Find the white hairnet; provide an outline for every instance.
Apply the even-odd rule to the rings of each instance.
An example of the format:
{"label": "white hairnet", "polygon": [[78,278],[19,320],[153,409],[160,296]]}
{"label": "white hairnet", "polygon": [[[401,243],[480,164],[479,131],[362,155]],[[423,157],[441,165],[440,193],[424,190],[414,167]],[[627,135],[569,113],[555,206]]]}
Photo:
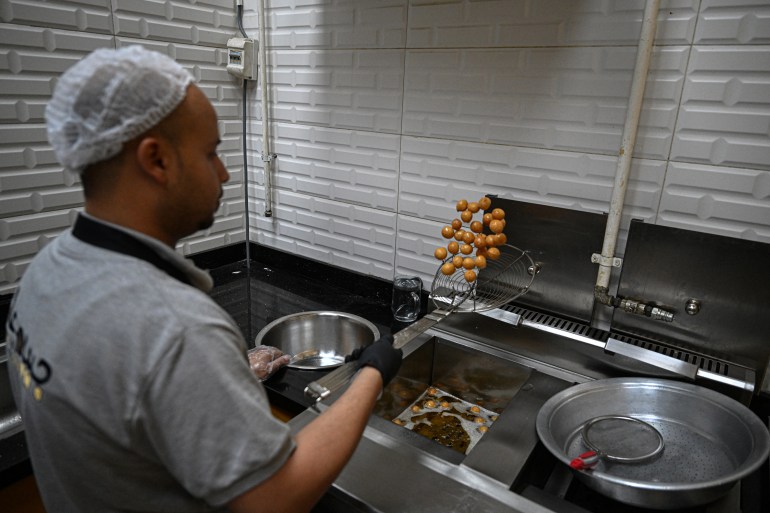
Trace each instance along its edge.
{"label": "white hairnet", "polygon": [[152,128],[172,112],[183,100],[193,77],[173,59],[140,46],[132,46],[116,50],[99,48],[69,69],[60,77],[46,111],[48,137],[58,159],[67,169],[79,173],[88,165],[105,160],[118,154],[124,143]]}

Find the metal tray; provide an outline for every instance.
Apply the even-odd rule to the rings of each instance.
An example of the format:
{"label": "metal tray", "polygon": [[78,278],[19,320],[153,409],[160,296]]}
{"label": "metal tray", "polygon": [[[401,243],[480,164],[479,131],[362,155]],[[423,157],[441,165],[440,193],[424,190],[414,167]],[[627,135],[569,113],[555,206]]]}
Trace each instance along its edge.
{"label": "metal tray", "polygon": [[770,436],[767,428],[753,412],[733,399],[709,389],[687,383],[653,378],[613,378],[585,383],[571,387],[555,395],[544,404],[538,415],[536,424],[539,437],[548,450],[567,465],[576,457],[589,450],[580,436],[583,426],[595,418],[607,415],[622,415],[636,418],[652,425],[663,436],[664,446],[662,454],[654,460],[630,464],[601,459],[593,469],[575,470],[576,477],[593,489],[622,502],[639,506],[661,509],[689,507],[711,502],[729,491],[736,482],[755,471],[768,457],[770,450]]}

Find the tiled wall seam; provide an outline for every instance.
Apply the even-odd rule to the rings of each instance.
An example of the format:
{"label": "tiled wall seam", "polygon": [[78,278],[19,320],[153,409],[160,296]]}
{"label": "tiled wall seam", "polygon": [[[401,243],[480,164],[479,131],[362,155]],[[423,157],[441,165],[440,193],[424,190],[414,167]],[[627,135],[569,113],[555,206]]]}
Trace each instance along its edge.
{"label": "tiled wall seam", "polygon": [[[620,144],[636,50],[628,47],[588,48],[489,50],[428,50],[407,52],[403,133],[408,135],[564,150],[615,155]],[[687,60],[687,47],[661,47],[654,50],[634,155],[641,157],[665,159],[673,129]]]}
{"label": "tiled wall seam", "polygon": [[[252,226],[251,239],[260,244],[267,245],[293,254],[297,254],[329,264],[386,279],[392,279],[393,251],[395,245],[395,215],[378,210],[300,194],[279,189],[274,192],[273,216],[269,218],[257,216]],[[264,211],[264,198],[258,188],[252,198],[258,212]]]}
{"label": "tiled wall seam", "polygon": [[670,162],[666,178],[667,185],[663,193],[658,220],[662,224],[699,231],[708,231],[716,234],[770,243],[770,175],[767,171],[754,169],[743,169],[674,162]]}
{"label": "tiled wall seam", "polygon": [[770,170],[770,71],[770,46],[731,46],[713,47],[697,46],[693,47],[681,103],[677,129],[671,153],[672,160],[745,168]]}
{"label": "tiled wall seam", "polygon": [[736,1],[716,0],[701,0],[701,6],[700,17],[694,39],[694,43],[699,45],[708,44],[716,45],[721,44],[731,45],[736,44],[753,45],[751,44],[765,45],[770,44],[770,4],[765,0],[740,0]]}
{"label": "tiled wall seam", "polygon": [[83,0],[74,2],[65,0],[50,0],[43,2],[32,0],[3,0],[0,4],[0,22],[22,26],[54,28],[106,34],[113,34],[112,17],[110,7],[110,0]]}

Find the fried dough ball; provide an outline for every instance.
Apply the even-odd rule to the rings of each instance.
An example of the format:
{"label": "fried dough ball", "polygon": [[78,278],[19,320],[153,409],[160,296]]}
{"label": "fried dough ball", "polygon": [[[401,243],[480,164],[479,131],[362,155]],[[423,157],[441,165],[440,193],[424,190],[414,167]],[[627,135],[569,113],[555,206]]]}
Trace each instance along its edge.
{"label": "fried dough ball", "polygon": [[486,433],[487,432],[489,428],[485,425],[482,425],[477,428],[479,432],[484,433]]}
{"label": "fried dough ball", "polygon": [[437,389],[433,387],[429,387],[427,390],[428,395],[432,396],[436,396],[438,394],[438,390]]}
{"label": "fried dough ball", "polygon": [[420,412],[421,410],[420,406],[416,405],[413,405],[410,410],[416,413]]}
{"label": "fried dough ball", "polygon": [[469,408],[471,412],[476,413],[480,413],[480,407],[474,405]]}
{"label": "fried dough ball", "polygon": [[450,403],[447,401],[442,401],[440,404],[442,408],[447,409],[450,407]]}
{"label": "fried dough ball", "polygon": [[[500,251],[495,247],[506,244],[507,238],[503,232],[505,225],[505,212],[500,208],[495,208],[490,212],[484,212],[481,221],[473,221],[473,215],[481,210],[487,211],[492,206],[492,200],[485,196],[476,202],[469,202],[463,198],[456,203],[456,210],[460,213],[458,218],[453,219],[450,225],[442,227],[442,236],[447,239],[451,239],[446,248],[437,248],[434,252],[434,256],[440,260],[445,260],[449,254],[454,255],[451,261],[442,265],[440,271],[450,277],[457,269],[464,270],[464,278],[469,284],[477,280],[477,271],[486,268],[488,264],[488,259],[497,260],[500,256]],[[490,234],[483,234],[485,225],[489,227]],[[468,223],[468,228],[464,229],[462,223]],[[472,256],[475,248],[475,258]]]}
{"label": "fried dough ball", "polygon": [[475,417],[474,420],[475,423],[479,424],[483,424],[486,422],[484,418],[482,417]]}
{"label": "fried dough ball", "polygon": [[504,227],[503,223],[499,220],[495,219],[490,222],[489,227],[490,229],[493,233],[498,234],[502,232]]}
{"label": "fried dough ball", "polygon": [[436,407],[436,402],[433,400],[426,400],[423,406],[426,408],[431,409]]}

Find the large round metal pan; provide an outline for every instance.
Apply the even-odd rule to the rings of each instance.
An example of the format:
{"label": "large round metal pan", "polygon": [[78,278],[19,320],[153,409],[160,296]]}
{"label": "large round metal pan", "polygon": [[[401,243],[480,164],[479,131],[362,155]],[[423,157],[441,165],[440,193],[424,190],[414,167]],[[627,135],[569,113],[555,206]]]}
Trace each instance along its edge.
{"label": "large round metal pan", "polygon": [[275,320],[264,327],[258,334],[255,340],[255,346],[263,345],[274,346],[292,357],[288,366],[292,368],[308,370],[334,368],[344,363],[345,357],[358,347],[369,345],[379,338],[379,331],[374,324],[359,316],[343,312],[329,311],[308,311],[285,316]]}
{"label": "large round metal pan", "polygon": [[586,423],[597,417],[608,415],[630,416],[648,423],[658,430],[663,437],[664,447],[662,454],[653,460],[634,464],[613,462],[602,458],[593,469],[574,471],[578,479],[602,494],[625,503],[648,508],[661,509],[685,508],[708,503],[724,495],[741,479],[755,471],[768,457],[770,450],[770,436],[767,428],[751,410],[723,394],[692,384],[656,378],[613,378],[579,384],[557,394],[547,401],[539,412],[536,424],[538,435],[547,449],[566,465],[579,455],[589,450],[582,441],[581,430]]}

